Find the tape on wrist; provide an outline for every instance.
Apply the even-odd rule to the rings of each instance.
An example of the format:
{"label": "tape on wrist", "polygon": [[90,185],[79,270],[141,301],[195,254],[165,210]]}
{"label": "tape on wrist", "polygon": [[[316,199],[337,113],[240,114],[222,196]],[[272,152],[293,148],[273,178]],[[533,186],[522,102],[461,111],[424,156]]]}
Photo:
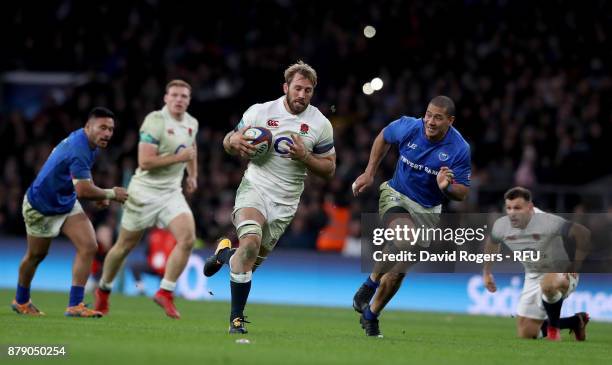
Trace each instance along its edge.
{"label": "tape on wrist", "polygon": [[104,189],[105,195],[105,199],[109,199],[111,200],[115,198],[116,197],[116,193],[115,193],[114,189]]}

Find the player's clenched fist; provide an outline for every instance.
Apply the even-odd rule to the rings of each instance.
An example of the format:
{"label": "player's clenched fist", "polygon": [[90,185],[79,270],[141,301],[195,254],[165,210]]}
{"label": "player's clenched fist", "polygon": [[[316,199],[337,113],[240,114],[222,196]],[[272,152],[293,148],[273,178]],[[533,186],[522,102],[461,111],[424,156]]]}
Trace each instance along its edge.
{"label": "player's clenched fist", "polygon": [[483,273],[483,276],[484,284],[488,291],[492,293],[497,291],[495,290],[497,290],[495,281],[493,275],[490,273]]}
{"label": "player's clenched fist", "polygon": [[181,149],[177,154],[177,158],[179,162],[187,162],[193,160],[196,156],[196,152],[195,147],[191,146]]}
{"label": "player's clenched fist", "polygon": [[113,190],[115,194],[115,196],[112,200],[116,201],[120,203],[124,203],[127,199],[128,197],[128,193],[126,189],[122,187],[114,187]]}
{"label": "player's clenched fist", "polygon": [[358,177],[352,185],[352,191],[354,196],[357,196],[368,188],[373,184],[373,180],[374,180],[372,175],[368,173],[364,173]]}
{"label": "player's clenched fist", "polygon": [[309,152],[306,148],[303,141],[298,134],[291,134],[291,139],[292,137],[293,143],[288,145],[289,151],[289,157],[294,160],[304,162],[308,159]]}
{"label": "player's clenched fist", "polygon": [[445,166],[439,170],[439,171],[437,175],[437,182],[440,190],[443,190],[447,188],[450,183],[451,185],[454,179],[454,174],[452,170]]}

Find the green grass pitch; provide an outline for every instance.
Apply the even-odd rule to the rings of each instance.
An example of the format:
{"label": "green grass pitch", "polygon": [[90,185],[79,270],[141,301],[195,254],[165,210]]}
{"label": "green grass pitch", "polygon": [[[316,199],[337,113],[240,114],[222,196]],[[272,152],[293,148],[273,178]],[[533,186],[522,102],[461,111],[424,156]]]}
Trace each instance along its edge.
{"label": "green grass pitch", "polygon": [[[250,334],[237,336],[227,334],[229,304],[224,302],[194,302],[178,299],[177,306],[183,317],[179,320],[168,319],[150,298],[113,296],[110,316],[99,319],[64,318],[63,312],[68,298],[67,294],[32,292],[34,303],[48,315],[39,318],[19,316],[12,312],[9,306],[14,294],[13,290],[0,290],[0,297],[3,304],[0,310],[0,346],[6,351],[6,345],[65,344],[69,355],[63,358],[10,358],[4,353],[0,355],[0,364],[102,364],[106,365],[125,364],[267,364],[479,364],[608,364],[612,358],[612,323],[589,323],[586,343],[577,343],[564,330],[561,344],[540,340],[522,340],[515,338],[514,319],[508,318],[394,311],[385,312],[381,319],[381,328],[385,338],[366,338],[358,323],[358,314],[349,309],[250,304],[247,308]],[[238,338],[249,338],[250,344],[235,343]]]}

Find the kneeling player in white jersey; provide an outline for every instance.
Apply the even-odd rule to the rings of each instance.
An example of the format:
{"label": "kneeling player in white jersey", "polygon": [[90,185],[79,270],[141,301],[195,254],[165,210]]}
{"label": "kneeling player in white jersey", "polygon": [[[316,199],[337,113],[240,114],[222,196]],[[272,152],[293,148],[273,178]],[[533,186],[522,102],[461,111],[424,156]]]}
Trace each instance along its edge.
{"label": "kneeling player in white jersey", "polygon": [[221,240],[214,255],[207,259],[204,274],[209,277],[215,273],[226,263],[230,265],[231,309],[229,333],[247,333],[243,312],[250,290],[252,272],[266,257],[290,223],[296,211],[304,186],[303,182],[308,170],[317,175],[328,179],[334,176],[336,163],[332,126],[328,119],[310,103],[317,80],[316,72],[312,67],[300,61],[285,70],[284,95],[276,100],[251,106],[244,114],[236,129],[225,136],[223,144],[227,153],[247,158],[254,148],[243,134],[248,127],[264,127],[269,129],[274,137],[268,156],[250,162],[237,191],[232,217],[239,239],[239,248],[233,251],[227,239]]}
{"label": "kneeling player in white jersey", "polygon": [[[517,311],[517,335],[522,338],[539,338],[540,334],[554,341],[560,340],[560,329],[570,329],[574,334],[577,341],[586,340],[586,326],[589,320],[588,313],[576,313],[573,317],[560,318],[562,302],[575,290],[580,276],[576,273],[587,254],[587,249],[590,238],[590,231],[582,225],[570,222],[556,215],[544,212],[534,207],[529,190],[516,186],[505,193],[505,208],[507,215],[496,220],[490,237],[485,246],[485,253],[493,254],[499,252],[501,242],[513,251],[539,251],[539,260],[527,261],[522,262],[525,268],[525,281]],[[492,261],[484,264],[483,274],[484,282],[488,291],[496,292],[496,285],[491,271]],[[564,238],[574,240],[576,244],[575,257],[570,261],[563,243]],[[567,269],[565,273],[551,272],[562,267]]]}
{"label": "kneeling player in white jersey", "polygon": [[181,183],[186,169],[188,171],[186,191],[191,194],[197,187],[197,150],[195,139],[198,129],[198,121],[186,112],[190,102],[191,86],[183,80],[173,80],[167,84],[163,109],[148,114],[140,129],[140,142],[138,148],[138,168],[129,185],[128,190],[130,196],[125,205],[118,239],[105,258],[102,276],[96,295],[95,309],[107,314],[109,307],[109,297],[113,281],[127,255],[137,245],[146,229],[155,225],[167,227],[176,239],[177,243],[168,259],[165,272],[158,291],[152,299],[163,308],[167,316],[177,319],[181,316],[176,309],[173,301],[176,282],[187,264],[195,239],[195,224],[191,210],[181,190]]}

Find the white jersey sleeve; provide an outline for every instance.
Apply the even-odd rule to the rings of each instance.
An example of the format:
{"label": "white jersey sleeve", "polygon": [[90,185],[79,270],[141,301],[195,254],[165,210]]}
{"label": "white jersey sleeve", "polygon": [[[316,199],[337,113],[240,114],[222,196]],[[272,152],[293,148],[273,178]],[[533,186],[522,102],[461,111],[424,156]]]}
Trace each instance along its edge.
{"label": "white jersey sleeve", "polygon": [[497,219],[494,224],[491,233],[491,241],[496,244],[500,244],[503,243],[504,232],[508,229],[507,225],[509,225],[509,221],[507,216],[505,216]]}
{"label": "white jersey sleeve", "polygon": [[552,236],[561,235],[563,234],[564,228],[568,224],[567,220],[559,216],[541,211],[535,213],[536,218],[542,218],[537,220],[540,222],[541,229],[547,234]]}
{"label": "white jersey sleeve", "polygon": [[326,156],[333,155],[335,152],[333,134],[333,129],[331,123],[326,119],[324,124],[320,135],[318,140],[314,146],[313,145],[312,153],[321,156]]}
{"label": "white jersey sleeve", "polygon": [[233,131],[236,131],[246,126],[255,127],[264,127],[263,123],[258,116],[259,113],[263,106],[263,104],[254,104],[247,109],[243,114],[242,118]]}

